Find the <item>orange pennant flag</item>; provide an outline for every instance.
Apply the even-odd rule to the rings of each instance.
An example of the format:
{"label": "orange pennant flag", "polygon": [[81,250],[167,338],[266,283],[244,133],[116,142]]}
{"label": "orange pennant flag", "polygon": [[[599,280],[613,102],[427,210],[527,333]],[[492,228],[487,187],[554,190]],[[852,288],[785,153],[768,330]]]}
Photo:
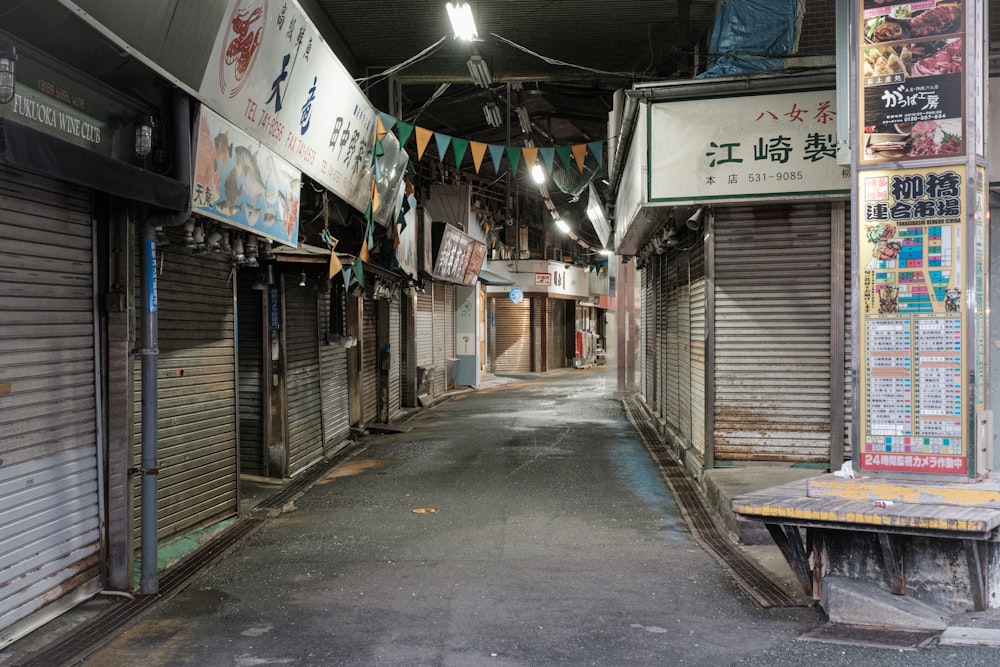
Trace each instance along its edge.
{"label": "orange pennant flag", "polygon": [[367,237],[363,240],[363,244],[359,252],[359,257],[363,263],[370,263],[370,258],[368,246],[368,242]]}
{"label": "orange pennant flag", "polygon": [[487,149],[487,145],[488,144],[474,141],[470,141],[469,147],[473,156],[474,164],[476,173],[479,173],[484,156]]}
{"label": "orange pennant flag", "polygon": [[522,150],[522,154],[524,158],[527,167],[530,172],[537,158],[538,152],[538,147],[524,147]]}
{"label": "orange pennant flag", "polygon": [[576,161],[578,167],[581,173],[583,172],[584,164],[586,158],[587,146],[586,144],[578,144],[572,146],[572,153]]}
{"label": "orange pennant flag", "polygon": [[387,132],[385,128],[382,120],[380,116],[376,116],[376,136],[378,140],[382,140]]}
{"label": "orange pennant flag", "polygon": [[419,126],[415,128],[415,132],[417,140],[417,152],[418,162],[422,157],[423,153],[427,146],[433,134],[433,132],[427,129]]}
{"label": "orange pennant flag", "polygon": [[340,274],[343,269],[342,263],[336,253],[331,250],[330,260],[328,270],[328,277],[332,279],[334,275]]}

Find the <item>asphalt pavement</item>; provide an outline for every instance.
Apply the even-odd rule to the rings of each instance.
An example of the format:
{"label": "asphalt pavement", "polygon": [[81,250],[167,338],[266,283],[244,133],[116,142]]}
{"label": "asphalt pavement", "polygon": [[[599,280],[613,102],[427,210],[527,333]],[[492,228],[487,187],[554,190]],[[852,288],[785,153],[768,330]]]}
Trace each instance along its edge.
{"label": "asphalt pavement", "polygon": [[411,418],[409,431],[364,437],[365,449],[316,483],[181,592],[159,604],[83,663],[95,667],[198,665],[249,667],[259,665],[455,666],[636,665],[913,665],[997,664],[996,649],[940,646],[916,652],[800,641],[801,635],[826,623],[818,607],[762,608],[740,589],[726,571],[693,540],[674,501],[625,414],[612,370],[599,367],[459,394]]}

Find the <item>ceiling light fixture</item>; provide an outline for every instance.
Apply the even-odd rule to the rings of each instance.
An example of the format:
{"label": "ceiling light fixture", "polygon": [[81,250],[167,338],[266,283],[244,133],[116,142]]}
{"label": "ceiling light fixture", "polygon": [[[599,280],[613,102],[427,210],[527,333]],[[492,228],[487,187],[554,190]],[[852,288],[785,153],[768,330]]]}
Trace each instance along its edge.
{"label": "ceiling light fixture", "polygon": [[135,136],[135,144],[134,149],[137,156],[144,158],[151,153],[153,140],[152,136],[153,132],[154,120],[151,115],[142,115],[136,119]]}
{"label": "ceiling light fixture", "polygon": [[499,106],[495,103],[491,102],[484,105],[483,109],[487,124],[493,127],[501,127],[503,124],[503,118]]}
{"label": "ceiling light fixture", "polygon": [[471,41],[479,37],[476,26],[469,3],[452,3],[448,2],[446,7],[450,22],[456,39]]}
{"label": "ceiling light fixture", "polygon": [[558,229],[565,234],[569,234],[570,230],[569,226],[560,218],[555,219],[555,224]]}
{"label": "ceiling light fixture", "polygon": [[492,76],[486,63],[480,55],[473,55],[468,60],[467,65],[474,82],[479,86],[483,88],[489,88],[492,82]]}
{"label": "ceiling light fixture", "polygon": [[522,132],[527,135],[531,133],[532,127],[530,117],[526,108],[522,106],[517,108],[517,115]]}
{"label": "ceiling light fixture", "polygon": [[540,164],[537,163],[532,166],[531,173],[533,179],[536,183],[540,184],[544,183],[546,178],[544,170]]}

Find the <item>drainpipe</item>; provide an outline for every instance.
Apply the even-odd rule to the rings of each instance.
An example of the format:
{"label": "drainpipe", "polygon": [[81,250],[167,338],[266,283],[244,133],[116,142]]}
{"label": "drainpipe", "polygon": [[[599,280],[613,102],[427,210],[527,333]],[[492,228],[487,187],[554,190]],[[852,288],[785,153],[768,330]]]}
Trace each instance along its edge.
{"label": "drainpipe", "polygon": [[[141,461],[139,471],[141,477],[141,531],[140,554],[141,559],[140,594],[158,594],[157,562],[158,558],[157,518],[158,434],[158,316],[157,312],[156,227],[184,224],[191,216],[190,198],[184,211],[155,210],[148,213],[140,224],[140,245],[143,254],[141,276],[142,304],[140,321],[141,335]],[[173,114],[175,145],[175,178],[190,186],[192,182],[191,153],[192,136],[189,99],[186,93],[175,91],[173,103]]]}

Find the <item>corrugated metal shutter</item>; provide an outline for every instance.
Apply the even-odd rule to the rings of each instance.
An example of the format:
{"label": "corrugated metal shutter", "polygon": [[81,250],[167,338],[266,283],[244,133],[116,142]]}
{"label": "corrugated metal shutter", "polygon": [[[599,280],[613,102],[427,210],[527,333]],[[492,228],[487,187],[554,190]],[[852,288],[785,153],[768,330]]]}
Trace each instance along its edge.
{"label": "corrugated metal shutter", "polygon": [[496,329],[495,325],[496,319],[496,297],[488,297],[486,300],[487,316],[486,325],[487,350],[485,362],[487,371],[494,374],[496,371],[494,359],[496,348]]}
{"label": "corrugated metal shutter", "polygon": [[[330,453],[349,435],[350,427],[349,394],[347,356],[347,349],[337,345],[320,344],[320,377],[321,387],[324,453]],[[330,316],[330,298],[343,298],[335,289],[332,294],[320,297],[319,313],[321,329],[324,333],[329,328]]]}
{"label": "corrugated metal shutter", "polygon": [[641,377],[641,383],[642,393],[647,405],[654,405],[654,399],[653,389],[655,386],[653,374],[654,368],[653,360],[655,356],[652,349],[653,333],[655,329],[655,321],[653,304],[655,297],[650,285],[651,266],[647,263],[638,273],[637,278],[641,285],[641,306],[640,315],[642,322],[640,329],[641,342],[640,351],[641,359],[640,366],[643,370]]}
{"label": "corrugated metal shutter", "polygon": [[567,368],[566,349],[566,330],[565,301],[558,299],[548,299],[548,325],[547,329],[548,365],[548,370]]}
{"label": "corrugated metal shutter", "polygon": [[378,404],[378,368],[377,305],[374,299],[366,295],[363,302],[362,327],[362,354],[361,375],[362,397],[362,421],[366,424],[378,418],[377,408]]}
{"label": "corrugated metal shutter", "polygon": [[317,294],[312,287],[300,287],[292,277],[285,275],[283,280],[284,290],[286,365],[286,428],[288,448],[288,475],[292,477],[323,457],[323,435],[317,310]]}
{"label": "corrugated metal shutter", "polygon": [[691,352],[691,426],[690,441],[697,451],[705,453],[705,333],[706,319],[705,292],[706,288],[705,277],[705,259],[703,235],[699,234],[696,243],[691,249],[690,318]]}
{"label": "corrugated metal shutter", "polygon": [[90,192],[58,182],[0,168],[0,320],[0,524],[0,648],[41,623],[50,614],[58,613],[99,590],[101,569],[100,497],[94,346],[95,336]]}
{"label": "corrugated metal shutter", "polygon": [[250,272],[238,272],[238,308],[239,376],[239,416],[240,470],[246,474],[261,475],[266,474],[266,465],[264,427],[265,406],[264,399],[264,335],[263,296],[266,292],[251,289],[256,277]]}
{"label": "corrugated metal shutter", "polygon": [[452,287],[439,283],[433,283],[433,313],[434,385],[433,396],[442,395],[447,389],[447,381],[446,372],[449,364],[447,357],[452,356],[447,352],[446,323],[447,308],[445,294]]}
{"label": "corrugated metal shutter", "polygon": [[686,441],[690,441],[691,425],[691,320],[689,255],[687,250],[676,253],[677,275],[677,286],[675,292],[676,301],[677,323],[678,373],[677,413],[673,417],[674,424]]}
{"label": "corrugated metal shutter", "polygon": [[444,340],[442,367],[444,371],[444,386],[447,391],[453,388],[452,374],[455,356],[455,286],[451,284],[444,284],[440,286],[443,299],[443,328],[436,330],[436,334]]}
{"label": "corrugated metal shutter", "polygon": [[535,372],[539,372],[544,371],[543,362],[544,359],[542,343],[543,339],[543,329],[544,313],[542,309],[543,299],[538,297],[533,297],[529,299],[530,303],[531,323],[531,346],[532,354],[531,369]]}
{"label": "corrugated metal shutter", "polygon": [[[175,243],[162,253],[158,281],[159,356],[158,363],[158,445],[159,461],[157,521],[159,539],[164,541],[237,514],[237,466],[234,289],[229,280],[231,263],[219,255],[191,255]],[[133,465],[141,463],[141,377],[136,363],[134,421],[135,425]],[[134,543],[138,548],[141,510],[140,483],[133,483],[134,513]]]}
{"label": "corrugated metal shutter", "polygon": [[747,461],[828,462],[830,434],[830,204],[804,204],[736,207],[716,211],[716,265],[715,454],[717,460]]}
{"label": "corrugated metal shutter", "polygon": [[394,421],[402,414],[401,401],[401,365],[402,339],[401,335],[402,305],[398,290],[394,295],[393,301],[389,305],[389,328],[390,358],[389,381],[389,422]]}
{"label": "corrugated metal shutter", "polygon": [[417,327],[416,338],[416,346],[417,350],[416,359],[418,366],[433,366],[434,360],[434,353],[433,344],[434,334],[433,311],[433,289],[431,283],[426,283],[425,292],[417,294],[417,310],[416,323]]}
{"label": "corrugated metal shutter", "polygon": [[497,297],[495,301],[495,338],[496,342],[495,373],[527,373],[532,372],[530,300],[524,300],[516,305],[507,298]]}
{"label": "corrugated metal shutter", "polygon": [[[844,416],[844,461],[851,460],[852,452],[853,401],[852,365],[854,356],[852,335],[853,327],[852,309],[853,301],[851,287],[851,261],[852,235],[853,226],[849,220],[844,226],[845,272],[844,305],[844,402],[843,406]],[[851,210],[848,204],[847,211]]]}
{"label": "corrugated metal shutter", "polygon": [[655,388],[657,414],[661,416],[666,415],[668,395],[667,375],[668,353],[668,347],[671,343],[667,336],[667,290],[665,274],[666,270],[666,259],[661,255],[656,255],[654,261],[654,281],[653,288],[656,293],[656,314],[654,343],[656,352],[656,390]]}
{"label": "corrugated metal shutter", "polygon": [[679,395],[681,391],[680,376],[680,358],[682,351],[679,335],[679,287],[678,252],[672,248],[664,257],[665,265],[663,286],[665,297],[666,318],[662,345],[665,349],[666,364],[665,407],[664,416],[676,429],[680,412],[680,404]]}

